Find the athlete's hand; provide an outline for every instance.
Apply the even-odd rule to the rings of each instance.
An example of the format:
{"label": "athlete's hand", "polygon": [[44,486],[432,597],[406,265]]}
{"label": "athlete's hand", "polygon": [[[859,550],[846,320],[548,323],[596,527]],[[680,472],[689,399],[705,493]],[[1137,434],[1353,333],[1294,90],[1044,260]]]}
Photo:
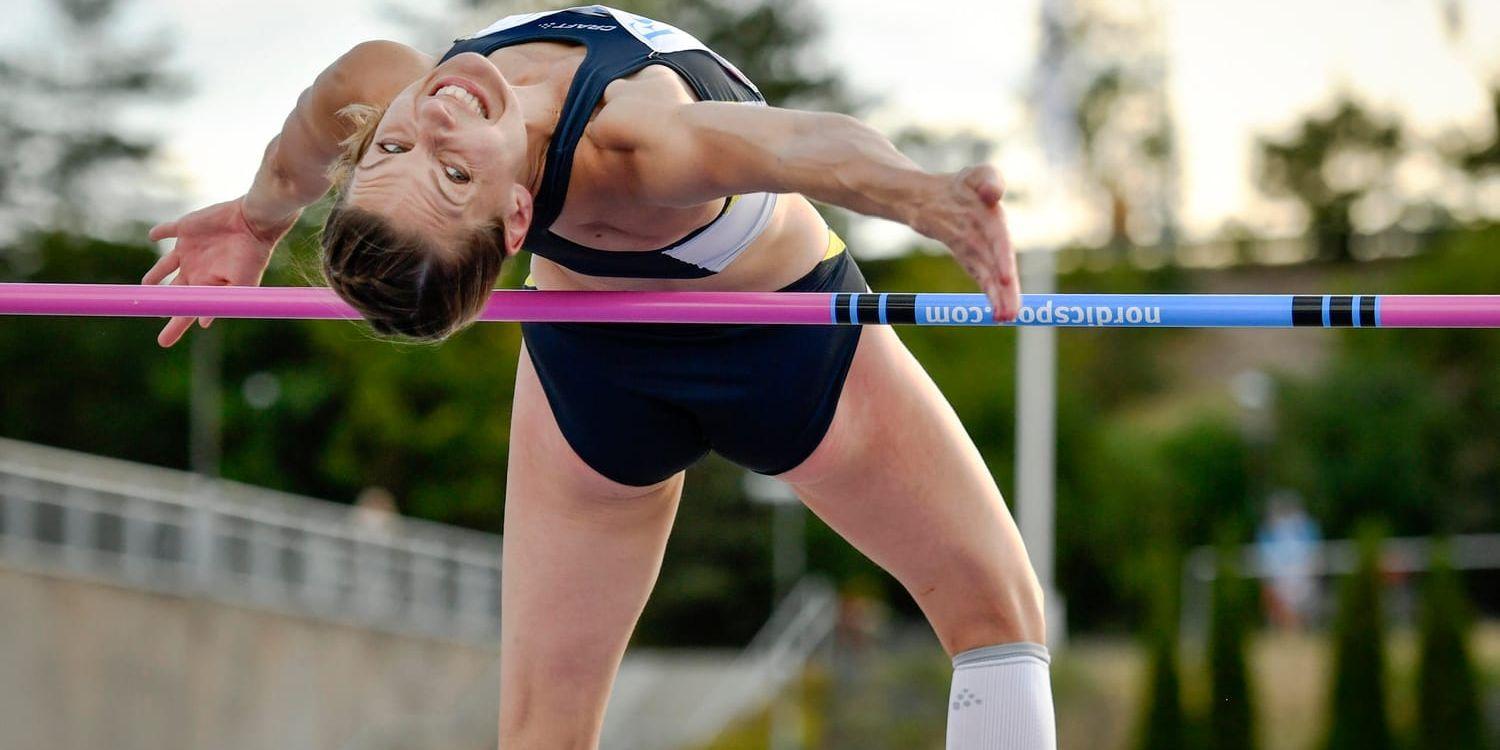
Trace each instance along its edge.
{"label": "athlete's hand", "polygon": [[950,175],[928,190],[926,199],[918,202],[915,218],[910,222],[912,228],[947,245],[954,257],[985,293],[993,309],[996,321],[1007,322],[1015,319],[1020,307],[1020,290],[1015,253],[1009,234],[1001,201],[1004,194],[1004,182],[996,169],[981,164]]}
{"label": "athlete's hand", "polygon": [[[189,213],[177,220],[161,223],[150,230],[149,237],[153,242],[175,237],[177,241],[172,250],[160,258],[142,279],[142,284],[157,285],[175,270],[179,272],[172,283],[183,285],[258,285],[265,271],[276,243],[295,222],[295,217],[279,226],[253,226],[247,218],[241,198],[211,206]],[[165,348],[173,345],[193,323],[192,317],[173,317],[158,335],[158,343]],[[198,318],[200,326],[207,328],[213,318]]]}

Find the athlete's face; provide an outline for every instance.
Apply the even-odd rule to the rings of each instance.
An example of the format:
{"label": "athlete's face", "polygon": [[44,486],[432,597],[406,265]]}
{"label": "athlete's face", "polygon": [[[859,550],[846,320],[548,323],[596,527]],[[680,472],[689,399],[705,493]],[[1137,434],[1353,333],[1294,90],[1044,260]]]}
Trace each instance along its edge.
{"label": "athlete's face", "polygon": [[527,154],[525,124],[513,90],[494,65],[481,55],[467,53],[454,56],[398,94],[388,107],[348,187],[348,203],[384,215],[402,229],[439,237],[460,236],[485,222],[501,218],[509,225],[520,202],[529,207],[530,195],[519,181]]}

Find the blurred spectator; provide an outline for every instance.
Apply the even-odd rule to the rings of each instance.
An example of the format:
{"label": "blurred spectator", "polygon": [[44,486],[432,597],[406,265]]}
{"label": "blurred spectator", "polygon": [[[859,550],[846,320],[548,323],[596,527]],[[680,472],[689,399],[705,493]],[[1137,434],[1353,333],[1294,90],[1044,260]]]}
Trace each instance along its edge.
{"label": "blurred spectator", "polygon": [[1313,616],[1317,598],[1316,563],[1321,536],[1318,525],[1305,511],[1296,493],[1284,490],[1272,494],[1268,503],[1267,514],[1257,533],[1256,542],[1263,577],[1262,596],[1270,622],[1276,627],[1284,629],[1299,629]]}
{"label": "blurred spectator", "polygon": [[844,586],[840,594],[839,610],[836,631],[839,643],[852,654],[859,655],[876,644],[885,632],[890,616],[889,610],[879,591],[878,585],[864,578],[858,578]]}
{"label": "blurred spectator", "polygon": [[358,532],[375,537],[392,537],[400,532],[400,516],[394,495],[387,489],[377,486],[370,486],[362,490],[358,495],[350,514],[350,521]]}

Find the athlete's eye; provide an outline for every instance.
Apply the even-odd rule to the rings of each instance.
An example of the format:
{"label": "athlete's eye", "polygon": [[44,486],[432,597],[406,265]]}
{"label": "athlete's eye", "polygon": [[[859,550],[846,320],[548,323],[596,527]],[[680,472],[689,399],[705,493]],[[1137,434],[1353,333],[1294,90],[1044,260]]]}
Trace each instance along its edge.
{"label": "athlete's eye", "polygon": [[470,177],[468,173],[456,167],[450,166],[446,166],[444,170],[448,178],[453,182],[459,184],[464,184],[470,182]]}
{"label": "athlete's eye", "polygon": [[383,152],[390,154],[396,154],[405,153],[408,149],[400,144],[393,142],[380,142],[377,147]]}

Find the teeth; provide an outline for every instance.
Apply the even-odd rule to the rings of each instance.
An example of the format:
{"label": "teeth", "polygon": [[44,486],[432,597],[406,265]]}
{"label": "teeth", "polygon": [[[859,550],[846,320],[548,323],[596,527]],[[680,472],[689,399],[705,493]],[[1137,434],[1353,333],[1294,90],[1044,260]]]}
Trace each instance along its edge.
{"label": "teeth", "polygon": [[481,117],[487,117],[486,111],[478,98],[460,86],[450,84],[442,87],[435,92],[433,96],[446,96],[464,104]]}

